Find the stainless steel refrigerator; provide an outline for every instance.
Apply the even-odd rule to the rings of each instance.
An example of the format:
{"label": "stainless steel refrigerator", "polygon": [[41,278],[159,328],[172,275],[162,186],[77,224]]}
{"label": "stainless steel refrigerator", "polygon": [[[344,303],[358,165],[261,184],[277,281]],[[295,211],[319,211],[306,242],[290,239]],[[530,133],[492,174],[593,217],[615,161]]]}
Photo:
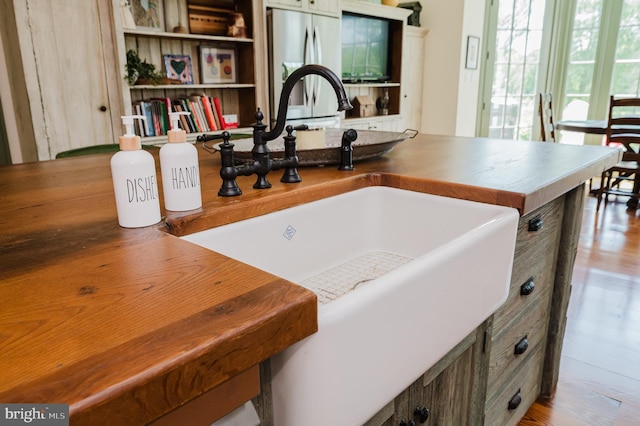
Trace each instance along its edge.
{"label": "stainless steel refrigerator", "polygon": [[[277,109],[283,84],[290,73],[305,64],[320,64],[328,67],[339,76],[341,75],[341,43],[339,18],[318,15],[288,10],[270,9],[268,13],[269,47],[270,110],[272,120],[277,117]],[[303,123],[315,127],[338,127],[340,122],[335,93],[327,81],[317,75],[309,75],[297,83],[290,97],[287,121],[292,124]]]}

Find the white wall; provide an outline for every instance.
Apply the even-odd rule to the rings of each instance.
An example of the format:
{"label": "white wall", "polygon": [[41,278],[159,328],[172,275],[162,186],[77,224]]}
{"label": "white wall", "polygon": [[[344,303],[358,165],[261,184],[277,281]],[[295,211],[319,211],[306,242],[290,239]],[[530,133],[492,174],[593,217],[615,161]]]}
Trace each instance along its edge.
{"label": "white wall", "polygon": [[[475,136],[476,128],[477,107],[479,95],[481,67],[483,63],[484,58],[481,52],[484,23],[485,0],[465,0],[463,15],[462,36],[460,50],[461,70],[459,80],[456,126],[455,136]],[[467,39],[468,36],[475,36],[480,38],[480,42],[478,58],[478,66],[476,70],[466,69]]]}
{"label": "white wall", "polygon": [[426,40],[424,69],[423,106],[421,131],[424,133],[450,135],[474,136],[479,88],[480,62],[477,70],[465,70],[465,64],[467,35],[482,37],[484,22],[484,14],[485,0],[449,0],[447,1],[422,1],[421,25],[429,30]]}

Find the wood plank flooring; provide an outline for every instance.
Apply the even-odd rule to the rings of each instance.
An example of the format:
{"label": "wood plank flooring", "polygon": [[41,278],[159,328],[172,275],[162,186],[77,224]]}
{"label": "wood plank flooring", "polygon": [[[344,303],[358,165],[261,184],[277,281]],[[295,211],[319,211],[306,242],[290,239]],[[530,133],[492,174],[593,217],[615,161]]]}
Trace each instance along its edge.
{"label": "wood plank flooring", "polygon": [[595,211],[596,199],[587,195],[579,248],[573,278],[567,325],[564,341],[558,388],[552,399],[540,398],[521,421],[520,426],[606,426],[640,425],[640,211],[627,211],[625,198],[610,197],[608,204],[602,205],[599,212]]}

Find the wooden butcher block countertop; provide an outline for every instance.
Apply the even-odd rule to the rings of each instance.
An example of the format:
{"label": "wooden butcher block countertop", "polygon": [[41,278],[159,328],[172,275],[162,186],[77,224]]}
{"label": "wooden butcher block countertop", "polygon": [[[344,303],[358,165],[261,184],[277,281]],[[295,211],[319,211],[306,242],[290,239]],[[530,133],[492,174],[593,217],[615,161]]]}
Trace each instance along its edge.
{"label": "wooden butcher block countertop", "polygon": [[618,161],[619,151],[601,147],[420,135],[397,146],[393,151],[374,161],[356,163],[354,172],[342,172],[331,167],[300,168],[301,184],[280,184],[280,170],[269,174],[273,189],[252,190],[255,176],[237,178],[243,193],[240,197],[218,198],[220,158],[199,148],[204,208],[186,213],[169,213],[159,225],[140,229],[123,229],[118,226],[109,164],[110,154],[0,167],[0,267],[0,402],[69,403],[72,423],[83,424],[147,422],[166,413],[266,359],[317,330],[317,304],[315,294],[301,287],[175,237],[370,185],[383,185],[514,207],[523,215],[576,187]]}

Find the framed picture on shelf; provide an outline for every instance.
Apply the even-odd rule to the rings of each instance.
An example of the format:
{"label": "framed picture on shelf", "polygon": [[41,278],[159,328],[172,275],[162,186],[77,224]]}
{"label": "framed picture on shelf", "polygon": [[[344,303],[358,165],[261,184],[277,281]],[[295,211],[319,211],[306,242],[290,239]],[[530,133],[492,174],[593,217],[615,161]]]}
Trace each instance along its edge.
{"label": "framed picture on shelf", "polygon": [[236,83],[236,53],[234,49],[224,49],[212,47],[208,47],[200,46],[200,59],[201,83],[205,84],[232,83]]}
{"label": "framed picture on shelf", "polygon": [[191,57],[188,55],[178,55],[168,54],[163,56],[166,73],[167,78],[176,80],[180,80],[181,84],[194,84]]}
{"label": "framed picture on shelf", "polygon": [[130,0],[130,9],[137,29],[146,29],[156,31],[165,31],[164,14],[164,7],[163,0]]}

